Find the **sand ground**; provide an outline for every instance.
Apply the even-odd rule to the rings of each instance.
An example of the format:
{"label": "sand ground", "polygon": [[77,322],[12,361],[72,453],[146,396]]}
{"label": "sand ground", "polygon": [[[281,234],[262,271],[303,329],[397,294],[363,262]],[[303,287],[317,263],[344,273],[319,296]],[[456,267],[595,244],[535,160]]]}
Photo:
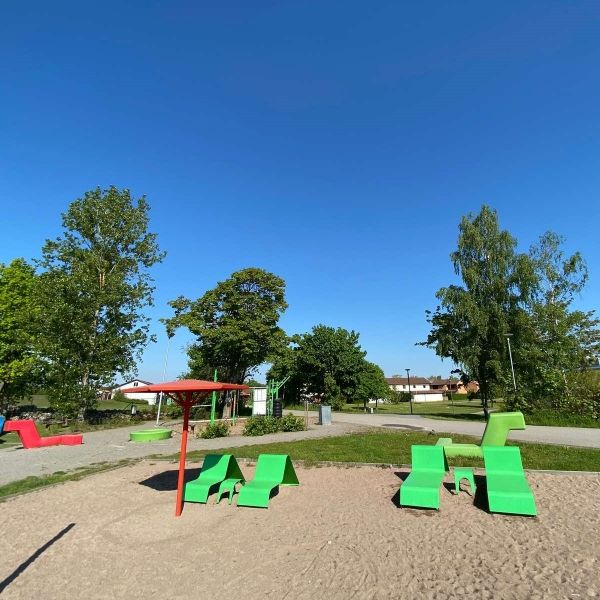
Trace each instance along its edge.
{"label": "sand ground", "polygon": [[[398,489],[406,472],[390,468],[297,468],[300,487],[281,487],[268,510],[214,504],[212,497],[207,505],[186,503],[181,519],[173,517],[176,464],[149,461],[14,498],[0,505],[0,595],[3,599],[60,598],[245,598],[330,599],[455,598],[592,598],[600,595],[600,475],[556,475],[533,473],[527,475],[537,500],[538,518],[487,514],[482,479],[475,500],[465,491],[456,497],[443,487],[440,512],[397,507]],[[241,465],[247,477],[251,477],[254,467]],[[190,465],[190,477],[199,472]]]}

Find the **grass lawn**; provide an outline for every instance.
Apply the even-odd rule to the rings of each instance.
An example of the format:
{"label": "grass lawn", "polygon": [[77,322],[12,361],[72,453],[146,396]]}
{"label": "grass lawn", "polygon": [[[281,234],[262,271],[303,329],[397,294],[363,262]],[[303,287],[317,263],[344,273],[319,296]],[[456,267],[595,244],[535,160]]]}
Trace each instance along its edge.
{"label": "grass lawn", "polygon": [[[245,458],[255,458],[262,453],[279,453],[288,454],[295,460],[301,460],[314,463],[321,461],[331,461],[365,463],[410,464],[411,460],[410,449],[413,444],[433,445],[439,437],[451,437],[455,443],[479,443],[479,438],[452,434],[420,432],[398,432],[376,431],[365,433],[358,433],[335,437],[291,442],[274,443],[225,449],[218,451],[223,454],[228,453]],[[524,467],[529,469],[552,470],[600,471],[600,450],[530,443],[508,444],[520,446]],[[476,466],[483,467],[483,461],[479,459],[456,458],[452,461],[451,466]],[[188,453],[189,460],[200,460],[202,456],[211,451],[193,451]]]}

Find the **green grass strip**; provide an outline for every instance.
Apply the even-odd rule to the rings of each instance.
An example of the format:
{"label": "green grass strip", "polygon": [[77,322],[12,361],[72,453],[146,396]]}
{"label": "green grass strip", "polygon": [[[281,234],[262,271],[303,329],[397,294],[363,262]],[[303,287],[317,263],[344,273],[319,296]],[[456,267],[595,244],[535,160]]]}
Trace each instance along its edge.
{"label": "green grass strip", "polygon": [[[293,460],[303,461],[309,464],[325,461],[364,463],[411,464],[411,445],[416,444],[433,445],[439,437],[451,437],[455,443],[479,443],[479,438],[455,434],[420,432],[397,432],[377,431],[375,432],[347,434],[343,436],[288,442],[282,442],[222,449],[217,450],[224,455],[228,453],[241,458],[257,458],[260,453],[278,453],[289,454]],[[520,447],[524,468],[540,470],[589,471],[600,471],[600,449],[594,449],[531,443],[508,443]],[[483,459],[456,458],[451,461],[450,466],[468,466],[483,467]],[[217,452],[214,450],[188,452],[188,461],[200,460],[204,455]],[[178,455],[169,458],[175,459]]]}

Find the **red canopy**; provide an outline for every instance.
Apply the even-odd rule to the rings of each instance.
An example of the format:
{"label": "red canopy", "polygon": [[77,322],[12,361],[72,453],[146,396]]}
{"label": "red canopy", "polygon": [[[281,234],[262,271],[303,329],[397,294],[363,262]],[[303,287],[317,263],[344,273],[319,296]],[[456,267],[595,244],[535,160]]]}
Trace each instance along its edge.
{"label": "red canopy", "polygon": [[123,389],[122,393],[157,393],[161,392],[167,394],[183,407],[184,417],[180,453],[180,459],[176,505],[176,516],[180,516],[182,511],[186,453],[189,417],[190,408],[203,396],[214,391],[244,390],[250,387],[246,385],[224,383],[205,380],[184,379],[173,381]]}

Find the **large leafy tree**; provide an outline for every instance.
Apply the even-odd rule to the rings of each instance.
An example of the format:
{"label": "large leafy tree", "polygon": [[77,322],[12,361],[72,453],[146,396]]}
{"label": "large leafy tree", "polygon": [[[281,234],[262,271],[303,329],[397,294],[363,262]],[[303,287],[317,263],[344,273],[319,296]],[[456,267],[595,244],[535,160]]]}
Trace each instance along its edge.
{"label": "large leafy tree", "polygon": [[281,315],[287,307],[285,299],[285,281],[279,277],[260,268],[246,268],[234,273],[226,280],[218,283],[216,287],[194,301],[181,297],[169,303],[174,310],[174,317],[163,320],[170,336],[179,327],[187,327],[196,337],[196,341],[189,348],[189,374],[194,377],[211,378],[213,370],[217,368],[220,380],[241,383],[272,355],[281,350],[286,340],[285,334],[278,324]]}
{"label": "large leafy tree", "polygon": [[36,330],[39,320],[39,310],[34,292],[36,278],[34,268],[23,259],[16,259],[7,265],[0,264],[0,413],[7,404],[28,394],[40,383],[41,366],[36,347]]}
{"label": "large leafy tree", "polygon": [[488,206],[483,206],[479,214],[464,216],[459,226],[458,248],[451,255],[455,273],[462,280],[462,284],[455,284],[440,289],[436,295],[440,303],[433,313],[428,311],[428,319],[432,327],[424,345],[434,349],[439,356],[450,358],[458,366],[463,379],[476,379],[479,383],[484,409],[487,417],[488,402],[496,391],[505,389],[509,376],[509,362],[505,335],[513,331],[522,316],[523,306],[527,301],[535,282],[535,276],[531,261],[527,255],[515,253],[516,241],[507,230],[500,230],[497,213]]}
{"label": "large leafy tree", "polygon": [[110,383],[117,374],[124,376],[134,371],[136,361],[149,340],[149,321],[142,309],[152,304],[153,289],[149,269],[164,258],[158,247],[156,234],[149,232],[149,205],[144,196],[134,201],[129,191],[111,187],[105,190],[99,188],[85,193],[83,197],[73,202],[62,216],[63,236],[45,242],[39,264],[43,271],[39,277],[39,295],[43,310],[42,351],[49,365],[50,401],[65,412],[74,412],[94,404],[98,387]]}
{"label": "large leafy tree", "polygon": [[325,403],[331,404],[335,407],[344,402],[351,400],[359,385],[365,366],[365,353],[359,345],[359,334],[353,331],[321,325],[316,325],[311,332],[292,337],[292,345],[275,360],[269,375],[278,376],[289,375],[290,379],[288,395],[298,396],[304,392],[318,397]]}
{"label": "large leafy tree", "polygon": [[386,381],[382,369],[377,365],[365,360],[363,366],[363,368],[359,376],[359,382],[353,398],[354,402],[362,402],[365,409],[369,400],[392,399],[394,395]]}
{"label": "large leafy tree", "polygon": [[515,361],[524,399],[532,406],[549,402],[556,407],[560,407],[562,400],[571,401],[574,391],[570,389],[568,374],[586,368],[595,361],[600,351],[600,338],[599,321],[594,315],[594,311],[571,310],[572,305],[577,295],[583,290],[588,278],[587,266],[579,252],[566,256],[562,248],[564,241],[562,237],[552,232],[546,232],[530,250],[530,256],[536,273],[536,283],[528,310],[528,318],[521,321],[521,343],[515,345]]}

